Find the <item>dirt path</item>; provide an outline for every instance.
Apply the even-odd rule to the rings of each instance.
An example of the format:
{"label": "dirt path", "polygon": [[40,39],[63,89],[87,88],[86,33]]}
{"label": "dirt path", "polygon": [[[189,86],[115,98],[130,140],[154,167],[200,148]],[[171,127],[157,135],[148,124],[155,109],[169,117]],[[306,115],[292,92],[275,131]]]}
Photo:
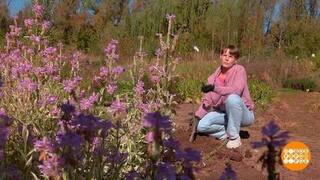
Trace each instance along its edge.
{"label": "dirt path", "polygon": [[218,179],[223,171],[226,163],[231,163],[233,169],[236,171],[238,179],[266,179],[266,172],[261,171],[261,165],[256,163],[264,149],[254,150],[250,148],[250,142],[261,140],[261,127],[272,120],[279,124],[282,130],[288,130],[291,137],[289,141],[295,140],[304,142],[311,149],[312,158],[308,167],[302,171],[298,172],[289,171],[280,166],[281,179],[288,179],[292,180],[297,179],[320,179],[320,128],[320,92],[313,92],[309,93],[300,91],[281,91],[277,91],[275,100],[267,110],[255,114],[256,118],[255,123],[250,127],[241,129],[248,132],[250,136],[246,139],[242,139],[243,145],[236,150],[229,150],[225,147],[224,142],[219,141],[207,136],[198,136],[197,140],[193,143],[188,142],[189,133],[188,129],[189,125],[187,120],[193,111],[192,104],[182,104],[177,107],[177,114],[176,118],[177,126],[176,137],[180,140],[182,147],[191,147],[200,151],[203,156],[203,160],[198,166],[199,169],[196,173],[196,179]]}

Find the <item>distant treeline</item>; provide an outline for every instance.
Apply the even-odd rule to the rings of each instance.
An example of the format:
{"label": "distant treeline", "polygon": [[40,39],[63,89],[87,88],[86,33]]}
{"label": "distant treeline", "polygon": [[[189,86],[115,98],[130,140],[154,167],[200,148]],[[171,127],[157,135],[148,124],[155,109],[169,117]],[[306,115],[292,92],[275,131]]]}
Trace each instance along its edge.
{"label": "distant treeline", "polygon": [[[193,46],[197,46],[202,51],[211,51],[218,52],[222,45],[233,43],[241,48],[244,55],[253,56],[261,55],[267,56],[277,51],[282,52],[289,56],[310,56],[314,53],[320,55],[320,0],[67,0],[39,0],[45,8],[45,18],[53,23],[50,37],[53,42],[61,41],[72,48],[77,48],[89,53],[103,53],[103,48],[111,38],[119,39],[123,54],[132,54],[138,46],[138,36],[144,36],[144,49],[151,54],[157,47],[156,33],[166,33],[167,22],[165,18],[167,13],[176,14],[174,33],[179,34],[179,52],[186,53],[193,51]],[[5,0],[1,0],[0,7],[0,43],[4,44],[5,33],[12,22]],[[28,5],[16,15],[23,18],[30,16],[32,5]],[[23,21],[18,23],[23,25]]]}

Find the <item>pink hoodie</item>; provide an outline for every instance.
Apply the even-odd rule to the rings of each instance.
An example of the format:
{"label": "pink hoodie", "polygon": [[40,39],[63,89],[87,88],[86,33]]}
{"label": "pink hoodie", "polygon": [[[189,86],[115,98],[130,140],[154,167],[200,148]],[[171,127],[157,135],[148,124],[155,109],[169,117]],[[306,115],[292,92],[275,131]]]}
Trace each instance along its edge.
{"label": "pink hoodie", "polygon": [[209,76],[208,80],[208,84],[214,84],[215,86],[214,91],[204,94],[201,104],[195,114],[197,117],[202,118],[212,109],[220,110],[224,111],[225,107],[224,103],[229,94],[235,94],[239,95],[242,99],[244,103],[250,111],[254,109],[254,104],[250,96],[247,81],[247,77],[245,69],[242,65],[234,64],[226,73],[225,86],[222,86],[220,82],[218,82],[218,77],[221,72],[221,66],[211,75]]}

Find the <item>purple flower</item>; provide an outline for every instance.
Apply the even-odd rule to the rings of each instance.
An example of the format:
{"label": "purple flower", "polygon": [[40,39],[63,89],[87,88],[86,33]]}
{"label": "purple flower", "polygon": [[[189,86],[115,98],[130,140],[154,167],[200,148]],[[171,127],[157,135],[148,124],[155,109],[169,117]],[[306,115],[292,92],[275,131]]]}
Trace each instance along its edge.
{"label": "purple flower", "polygon": [[56,103],[58,99],[58,98],[59,97],[55,96],[52,95],[48,97],[47,102],[48,104],[52,105]]}
{"label": "purple flower", "polygon": [[9,129],[8,127],[0,126],[0,160],[2,160],[4,156],[4,150],[7,139],[8,141],[9,133]]}
{"label": "purple flower", "polygon": [[177,17],[176,16],[175,14],[167,14],[166,17],[169,21],[172,20],[173,20]]}
{"label": "purple flower", "polygon": [[225,169],[225,170],[222,174],[220,178],[220,180],[235,180],[237,179],[236,172],[232,169],[231,164],[228,164],[226,168]]}
{"label": "purple flower", "polygon": [[190,148],[186,148],[184,151],[180,151],[182,150],[176,152],[176,155],[177,159],[182,160],[188,163],[192,161],[194,162],[198,162],[202,159],[201,158],[200,152],[197,151]]}
{"label": "purple flower", "polygon": [[52,116],[56,116],[54,117],[59,116],[60,112],[61,112],[59,108],[55,107],[50,111],[49,115],[50,114]]}
{"label": "purple flower", "polygon": [[159,180],[161,179],[174,180],[176,179],[176,170],[174,166],[172,164],[168,163],[160,163],[157,168],[156,179]]}
{"label": "purple flower", "polygon": [[164,52],[163,52],[161,48],[157,48],[159,49],[156,49],[155,54],[157,58],[158,58],[162,57]]}
{"label": "purple flower", "polygon": [[21,29],[23,29],[16,26],[11,25],[9,26],[10,30],[10,33],[7,34],[8,36],[9,39],[11,37],[9,36],[14,37],[19,37],[20,35]]}
{"label": "purple flower", "polygon": [[113,60],[117,60],[119,59],[119,55],[117,51],[118,51],[118,41],[116,40],[112,40],[108,45],[106,49],[105,47],[105,52],[107,57],[111,57]]}
{"label": "purple flower", "polygon": [[107,92],[110,94],[113,94],[117,89],[119,87],[115,84],[117,83],[111,82],[112,83],[108,84],[107,88]]}
{"label": "purple flower", "polygon": [[87,110],[91,108],[98,99],[99,97],[99,95],[95,93],[93,95],[88,98],[84,98],[80,100],[80,109],[83,110]]}
{"label": "purple flower", "polygon": [[253,149],[254,147],[254,149],[262,147],[267,145],[269,142],[266,138],[261,138],[263,139],[259,142],[252,142],[251,145]]}
{"label": "purple flower", "polygon": [[145,113],[149,113],[151,110],[150,105],[142,102],[139,102],[137,105],[138,108]]}
{"label": "purple flower", "polygon": [[92,142],[92,146],[91,151],[92,152],[96,155],[99,156],[103,154],[103,150],[102,150],[103,148],[101,146],[101,138],[97,137],[94,137]]}
{"label": "purple flower", "polygon": [[151,77],[151,81],[155,83],[161,82],[160,81],[160,76],[154,75],[152,76]]}
{"label": "purple flower", "polygon": [[44,10],[42,6],[39,4],[37,3],[33,5],[33,11],[37,17],[42,17],[43,11]]}
{"label": "purple flower", "polygon": [[21,90],[27,90],[28,92],[32,92],[36,90],[37,88],[38,90],[38,84],[34,82],[29,78],[24,78],[26,79],[21,80],[18,86],[18,89]]}
{"label": "purple flower", "polygon": [[126,108],[124,103],[117,99],[118,100],[113,101],[110,107],[110,108],[113,113],[118,113],[127,111],[126,110]]}
{"label": "purple flower", "polygon": [[31,63],[25,62],[21,62],[20,64],[20,62],[16,64],[12,67],[11,72],[12,70],[12,75],[16,77],[21,74],[30,72],[32,70],[33,66]]}
{"label": "purple flower", "polygon": [[41,152],[45,151],[43,152],[54,153],[56,148],[56,147],[55,143],[49,138],[45,137],[40,140],[35,141],[34,146],[34,147],[37,152]]}
{"label": "purple flower", "polygon": [[288,139],[289,139],[289,131],[279,132],[280,129],[278,125],[273,121],[271,121],[262,128],[261,132],[263,136],[262,140],[259,142],[251,142],[252,148],[259,148],[264,146],[268,146],[270,144],[275,147],[280,147],[285,145],[287,140]]}
{"label": "purple flower", "polygon": [[64,164],[64,159],[63,159],[57,155],[52,153],[48,159],[44,161],[42,165],[39,165],[39,168],[42,174],[52,178],[53,177],[54,179],[60,177],[62,168]]}
{"label": "purple flower", "polygon": [[93,116],[91,115],[79,114],[73,119],[70,125],[74,129],[79,133],[83,135],[87,138],[90,138],[95,135],[101,130],[101,137],[103,137],[107,135],[107,131],[112,127],[112,123]]}
{"label": "purple flower", "polygon": [[123,67],[119,66],[115,67],[114,67],[112,71],[115,75],[119,75],[125,71],[125,69]]}
{"label": "purple flower", "polygon": [[63,148],[66,147],[68,147],[74,150],[74,153],[79,153],[81,145],[83,142],[83,140],[81,136],[75,133],[69,132],[65,133],[61,133],[56,136],[56,140],[59,146]]}
{"label": "purple flower", "polygon": [[129,180],[131,180],[142,179],[138,177],[140,177],[139,173],[135,172],[136,171],[132,171],[126,174],[126,178],[124,179]]}
{"label": "purple flower", "polygon": [[134,89],[134,90],[137,95],[141,95],[145,92],[144,87],[144,83],[142,81],[138,81],[138,83],[137,83],[135,88]]}
{"label": "purple flower", "polygon": [[103,77],[107,77],[108,75],[108,68],[104,66],[100,68],[100,74],[99,75]]}
{"label": "purple flower", "polygon": [[[22,180],[23,175],[21,171],[18,169],[16,165],[11,165],[13,164],[8,165],[7,163],[7,165],[3,167],[3,166],[1,167],[0,165],[0,172],[6,172],[4,173],[5,175],[5,179],[9,179]],[[1,155],[1,151],[0,149],[0,153]],[[0,158],[1,160],[1,156]]]}
{"label": "purple flower", "polygon": [[273,121],[269,122],[266,126],[263,127],[261,131],[263,135],[268,136],[274,136],[279,130],[280,129],[278,125]]}
{"label": "purple flower", "polygon": [[47,49],[46,47],[42,53],[43,57],[47,58],[52,56],[57,52],[57,48],[53,47],[47,47]]}
{"label": "purple flower", "polygon": [[39,42],[40,44],[41,38],[40,36],[32,35],[30,36],[30,40],[38,44]]}
{"label": "purple flower", "polygon": [[71,64],[73,70],[78,70],[80,66],[80,63],[79,65],[80,57],[83,55],[81,53],[77,51],[78,52],[76,52],[72,55]]}
{"label": "purple flower", "polygon": [[171,130],[171,123],[168,116],[163,116],[158,112],[150,112],[152,113],[147,113],[144,117],[143,126],[149,128],[157,127],[161,129],[167,130]]}
{"label": "purple flower", "polygon": [[164,147],[171,149],[178,149],[180,145],[179,141],[174,139],[171,137],[169,139],[164,141]]}
{"label": "purple flower", "polygon": [[25,19],[24,22],[25,26],[28,28],[32,27],[33,23],[33,19]]}
{"label": "purple flower", "polygon": [[68,80],[64,80],[63,82],[65,92],[66,90],[69,94],[70,93],[78,87],[82,79],[81,77],[78,76],[74,77],[75,78]]}
{"label": "purple flower", "polygon": [[51,22],[49,21],[44,20],[42,23],[42,27],[43,31],[47,31],[51,26]]}
{"label": "purple flower", "polygon": [[43,71],[44,69],[44,74],[47,75],[55,75],[58,71],[59,69],[51,64],[47,64],[46,66],[45,64]]}
{"label": "purple flower", "polygon": [[12,119],[8,116],[3,108],[0,108],[0,127],[3,126],[3,127],[7,127],[11,125],[12,121]]}
{"label": "purple flower", "polygon": [[73,105],[68,102],[63,104],[60,106],[60,107],[63,112],[67,114],[70,114],[75,112],[75,107]]}

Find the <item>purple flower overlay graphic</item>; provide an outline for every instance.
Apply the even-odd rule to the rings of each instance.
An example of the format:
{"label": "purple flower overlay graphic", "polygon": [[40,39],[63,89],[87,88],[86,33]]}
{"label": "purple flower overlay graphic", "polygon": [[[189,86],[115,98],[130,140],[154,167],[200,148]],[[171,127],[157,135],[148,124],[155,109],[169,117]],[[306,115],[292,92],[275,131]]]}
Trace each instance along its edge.
{"label": "purple flower overlay graphic", "polygon": [[262,140],[259,142],[255,142],[251,143],[253,148],[259,148],[264,146],[268,146],[266,145],[271,144],[275,147],[279,147],[284,146],[289,138],[289,131],[279,132],[280,130],[279,126],[273,121],[272,121],[270,122],[262,128],[261,132],[263,136]]}
{"label": "purple flower overlay graphic", "polygon": [[144,117],[143,126],[149,128],[158,127],[159,129],[166,130],[171,130],[171,122],[169,121],[169,117],[160,115],[160,112],[150,112],[152,113],[147,113]]}
{"label": "purple flower overlay graphic", "polygon": [[227,164],[227,167],[226,167],[224,172],[222,174],[220,178],[220,180],[237,180],[236,172],[232,169],[231,164]]}
{"label": "purple flower overlay graphic", "polygon": [[5,112],[0,110],[0,159],[1,161],[4,157],[4,149],[7,139],[8,141],[9,133],[9,128],[12,122],[11,118],[10,118],[4,113]]}
{"label": "purple flower overlay graphic", "polygon": [[174,166],[172,164],[168,163],[160,163],[157,168],[156,180],[157,179],[162,179],[175,180],[176,178],[176,170]]}

